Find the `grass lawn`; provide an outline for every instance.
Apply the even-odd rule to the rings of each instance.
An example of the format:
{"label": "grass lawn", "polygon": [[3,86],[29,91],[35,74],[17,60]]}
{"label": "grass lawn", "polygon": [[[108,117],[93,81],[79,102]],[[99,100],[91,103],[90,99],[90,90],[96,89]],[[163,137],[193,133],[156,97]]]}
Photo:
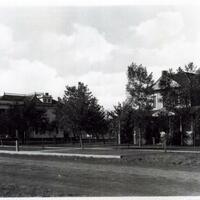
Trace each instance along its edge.
{"label": "grass lawn", "polygon": [[183,154],[155,152],[140,152],[136,151],[121,160],[94,159],[64,158],[44,156],[1,155],[0,153],[0,196],[5,197],[10,197],[14,196],[18,197],[51,196],[134,196],[182,195],[200,195],[200,156],[196,154]]}

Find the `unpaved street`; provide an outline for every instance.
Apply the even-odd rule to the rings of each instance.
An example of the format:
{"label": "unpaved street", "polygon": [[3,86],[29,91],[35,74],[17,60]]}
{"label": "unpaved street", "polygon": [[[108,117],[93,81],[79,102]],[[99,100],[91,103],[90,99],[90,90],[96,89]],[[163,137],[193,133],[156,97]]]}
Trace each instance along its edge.
{"label": "unpaved street", "polygon": [[50,160],[39,158],[37,159],[29,157],[16,157],[2,156],[0,159],[0,192],[1,196],[119,196],[142,195],[146,196],[163,195],[200,195],[200,173],[196,172],[186,171],[158,169],[151,167],[125,166],[110,164],[95,164],[95,162],[88,162],[60,160]]}

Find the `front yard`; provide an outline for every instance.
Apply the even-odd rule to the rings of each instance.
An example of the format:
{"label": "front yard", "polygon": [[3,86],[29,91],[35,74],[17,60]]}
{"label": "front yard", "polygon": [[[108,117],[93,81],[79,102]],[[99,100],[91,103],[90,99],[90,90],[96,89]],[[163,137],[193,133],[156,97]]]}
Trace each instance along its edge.
{"label": "front yard", "polygon": [[5,155],[0,154],[0,196],[4,197],[49,196],[154,196],[188,195],[200,195],[200,158],[199,154],[163,153],[165,152],[149,152],[129,151],[129,155],[121,159],[96,159],[70,158],[42,156]]}

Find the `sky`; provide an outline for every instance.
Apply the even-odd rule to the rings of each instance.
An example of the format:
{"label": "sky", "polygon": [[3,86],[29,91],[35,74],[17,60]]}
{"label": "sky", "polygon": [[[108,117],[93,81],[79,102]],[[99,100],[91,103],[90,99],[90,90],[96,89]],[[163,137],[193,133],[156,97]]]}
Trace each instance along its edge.
{"label": "sky", "polygon": [[66,85],[72,86],[77,84],[79,81],[84,82],[98,99],[100,104],[107,109],[112,109],[114,105],[125,100],[126,96],[127,68],[131,63],[141,64],[146,67],[149,73],[153,71],[153,76],[155,80],[161,75],[161,71],[171,68],[175,69],[191,62],[200,67],[200,5],[122,5],[120,6],[45,6],[14,7],[0,7],[0,96],[5,92],[17,93],[48,92],[55,98],[63,96]]}

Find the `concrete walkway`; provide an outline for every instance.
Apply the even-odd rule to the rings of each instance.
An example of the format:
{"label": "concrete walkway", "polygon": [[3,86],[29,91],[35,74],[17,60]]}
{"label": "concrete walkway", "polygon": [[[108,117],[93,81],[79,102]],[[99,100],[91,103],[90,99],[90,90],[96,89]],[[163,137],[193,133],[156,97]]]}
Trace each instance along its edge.
{"label": "concrete walkway", "polygon": [[92,158],[101,158],[108,159],[106,158],[111,159],[120,159],[121,157],[121,155],[101,155],[89,154],[85,154],[69,153],[58,153],[50,152],[52,153],[48,152],[34,151],[12,151],[4,150],[0,150],[0,154],[4,154],[19,155],[35,155],[46,156],[50,156],[67,157],[75,157]]}
{"label": "concrete walkway", "polygon": [[[45,146],[45,149],[41,151],[42,150],[33,151],[35,150],[29,151],[24,150],[18,151],[12,150],[0,150],[0,154],[20,155],[26,155],[50,156],[67,157],[94,158],[113,159],[120,159],[124,156],[126,156],[126,152],[123,152],[122,155],[115,155],[109,154],[109,150],[115,150],[112,148],[101,148],[97,147],[91,148],[86,148],[84,149],[91,150],[108,150],[108,154],[104,152],[104,154],[92,154],[94,153],[87,154],[77,153],[57,152],[55,151],[59,151],[63,149],[67,150],[67,148],[61,148],[57,147],[53,149],[50,149],[53,147],[49,147],[47,150]],[[127,156],[130,155],[131,151],[136,152],[164,152],[164,150],[162,149],[147,149],[132,148],[124,150],[127,151]],[[183,153],[200,154],[200,151],[198,150],[189,150],[171,149],[167,149],[167,153]],[[73,148],[74,149],[81,149],[79,148]],[[68,150],[72,150],[73,149],[71,148]]]}

